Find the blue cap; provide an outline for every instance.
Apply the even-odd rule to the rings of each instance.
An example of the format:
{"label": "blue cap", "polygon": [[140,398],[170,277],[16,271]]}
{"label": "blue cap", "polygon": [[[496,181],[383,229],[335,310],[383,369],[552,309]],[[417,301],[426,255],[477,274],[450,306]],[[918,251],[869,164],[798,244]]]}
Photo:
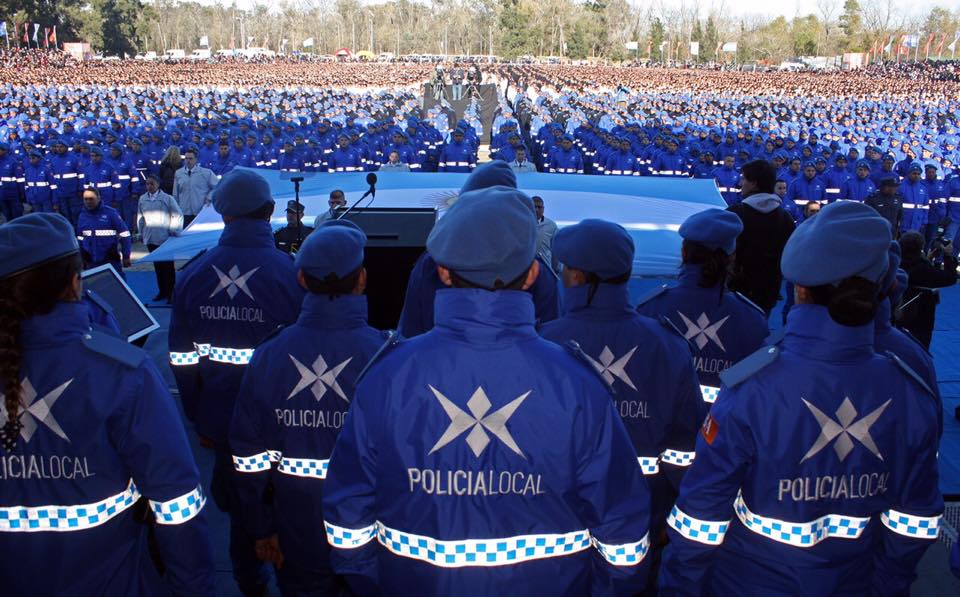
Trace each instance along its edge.
{"label": "blue cap", "polygon": [[91,147],[90,152],[92,154],[101,155],[102,157],[103,153],[103,149],[99,146],[95,145]]}
{"label": "blue cap", "polygon": [[214,190],[212,197],[212,203],[216,212],[224,216],[237,217],[243,216],[251,213],[268,203],[274,204],[269,184],[262,176],[250,170],[234,169],[224,175]]}
{"label": "blue cap", "polygon": [[502,160],[495,160],[478,166],[465,180],[460,190],[461,194],[471,191],[484,188],[496,186],[505,186],[513,188],[517,188],[517,182],[516,175],[510,167],[508,163]]}
{"label": "blue cap", "polygon": [[30,151],[29,150],[28,157],[32,157],[43,158],[42,154],[39,150],[35,149],[34,149]]}
{"label": "blue cap", "polygon": [[332,226],[322,226],[309,235],[303,243],[295,259],[295,267],[320,280],[341,279],[356,271],[362,265],[364,258],[364,247],[367,241],[366,235],[354,226],[336,225]]}
{"label": "blue cap", "polygon": [[880,289],[882,293],[890,289],[896,279],[895,277],[901,261],[901,249],[898,241],[891,241],[888,251],[888,265],[880,284]]}
{"label": "blue cap", "polygon": [[427,250],[437,263],[451,270],[467,281],[485,288],[496,288],[510,283],[526,271],[534,261],[537,241],[537,226],[531,199],[521,191],[507,186],[495,186],[463,193],[434,227],[427,240]]}
{"label": "blue cap", "polygon": [[553,240],[553,251],[558,260],[567,266],[586,272],[595,274],[602,280],[619,277],[632,271],[635,248],[633,240],[624,228],[618,224],[600,219],[586,219],[575,225],[564,227],[557,232]]}
{"label": "blue cap", "polygon": [[837,283],[849,277],[858,276],[873,282],[879,282],[888,265],[888,249],[892,237],[889,223],[871,207],[854,201],[837,201],[820,210],[817,217],[804,221],[795,231],[786,244],[781,261],[781,269],[786,279],[800,286],[811,287]]}
{"label": "blue cap", "polygon": [[923,173],[923,168],[919,162],[912,162],[908,168],[908,172],[912,172],[915,171],[919,173]]}
{"label": "blue cap", "polygon": [[67,219],[57,213],[31,213],[0,226],[0,279],[8,278],[42,265],[78,252],[79,246],[72,226]]}
{"label": "blue cap", "polygon": [[679,235],[686,240],[697,242],[712,250],[721,249],[729,255],[735,251],[737,239],[743,229],[743,223],[737,214],[722,209],[710,208],[697,213],[687,218],[679,228]]}

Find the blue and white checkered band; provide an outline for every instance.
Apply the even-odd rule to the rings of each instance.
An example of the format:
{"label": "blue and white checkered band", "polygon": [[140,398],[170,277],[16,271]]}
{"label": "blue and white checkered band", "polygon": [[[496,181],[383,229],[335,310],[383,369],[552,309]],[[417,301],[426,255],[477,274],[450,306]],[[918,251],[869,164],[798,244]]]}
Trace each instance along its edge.
{"label": "blue and white checkered band", "polygon": [[213,362],[240,365],[248,365],[256,349],[250,348],[232,348],[213,346],[209,344],[195,344],[196,351],[190,352],[170,352],[170,363],[174,366],[185,366],[198,364],[201,358],[206,357]]}
{"label": "blue and white checkered band", "polygon": [[666,449],[661,455],[661,462],[683,467],[689,466],[695,460],[695,452],[687,452],[669,449]]}
{"label": "blue and white checkered band", "polygon": [[377,525],[372,525],[359,529],[350,529],[331,524],[331,523],[324,521],[324,524],[328,542],[331,546],[343,549],[352,549],[360,547],[370,542],[377,535]]}
{"label": "blue and white checkered band", "polygon": [[280,462],[279,472],[294,476],[322,479],[326,478],[329,465],[329,459],[317,459],[293,458],[283,457]]}
{"label": "blue and white checkered band", "polygon": [[644,475],[655,475],[659,473],[659,457],[638,457],[638,462],[640,466],[641,470]]}
{"label": "blue and white checkered band", "polygon": [[668,517],[667,524],[688,539],[708,545],[720,545],[729,527],[730,521],[708,521],[695,518],[686,514],[675,505]]}
{"label": "blue and white checkered band", "polygon": [[741,494],[737,495],[734,505],[737,516],[746,528],[758,534],[779,542],[798,547],[811,547],[828,538],[837,538],[858,539],[869,522],[869,517],[862,518],[835,514],[828,514],[810,522],[789,522],[754,514],[748,509]]}
{"label": "blue and white checkered band", "polygon": [[591,536],[587,530],[558,534],[528,535],[497,539],[471,539],[446,541],[394,530],[377,523],[377,540],[390,551],[397,555],[423,561],[441,567],[495,566],[508,565],[538,559],[568,555],[582,551],[591,546]]}
{"label": "blue and white checkered band", "polygon": [[930,517],[915,516],[890,509],[881,513],[881,520],[884,525],[894,532],[904,536],[923,539],[937,539],[941,519],[941,515]]}
{"label": "blue and white checkered band", "polygon": [[716,401],[720,391],[720,388],[711,386],[704,385],[700,385],[701,392],[703,401],[711,404]]}
{"label": "blue and white checkered band", "polygon": [[630,566],[638,564],[643,560],[650,548],[649,535],[648,533],[640,541],[626,544],[606,544],[601,542],[595,538],[592,539],[592,544],[610,564],[617,566]]}
{"label": "blue and white checkered band", "polygon": [[202,510],[207,500],[199,484],[197,488],[185,494],[170,500],[164,501],[148,500],[158,524],[173,525],[185,523],[195,517]]}
{"label": "blue and white checkered band", "polygon": [[27,507],[20,506],[4,507],[0,508],[0,532],[72,531],[89,529],[107,522],[134,504],[141,495],[131,479],[126,489],[122,492],[95,503],[67,506],[60,505]]}
{"label": "blue and white checkered band", "polygon": [[271,463],[280,461],[281,455],[280,451],[269,450],[250,456],[239,456],[233,455],[232,458],[235,469],[240,472],[257,472],[267,470],[271,468]]}

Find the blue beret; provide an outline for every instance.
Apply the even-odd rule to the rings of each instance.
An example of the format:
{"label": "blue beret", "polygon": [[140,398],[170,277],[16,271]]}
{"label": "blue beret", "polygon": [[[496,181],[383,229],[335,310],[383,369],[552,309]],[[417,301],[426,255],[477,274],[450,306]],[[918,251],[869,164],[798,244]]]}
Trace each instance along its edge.
{"label": "blue beret", "polygon": [[531,199],[519,190],[505,186],[496,186],[463,193],[434,227],[427,240],[427,250],[437,263],[448,268],[467,281],[485,288],[495,288],[512,282],[530,267],[535,257],[538,231]]}
{"label": "blue beret", "polygon": [[599,219],[586,219],[575,225],[566,227],[559,230],[553,240],[553,251],[558,260],[567,266],[586,272],[595,274],[602,280],[615,278],[632,271],[635,247],[632,239],[624,228],[618,224]]}
{"label": "blue beret", "polygon": [[923,168],[920,163],[916,162],[914,162],[910,164],[908,171],[911,172],[915,171],[918,172],[922,173],[923,172]]}
{"label": "blue beret", "polygon": [[92,154],[101,155],[102,157],[103,153],[103,149],[99,146],[95,145],[91,147],[90,152]]}
{"label": "blue beret", "polygon": [[225,174],[213,192],[212,203],[216,212],[224,216],[239,217],[251,213],[268,203],[274,204],[269,183],[261,175],[249,170],[235,169]]}
{"label": "blue beret", "polygon": [[355,271],[362,265],[364,258],[364,247],[367,241],[366,235],[354,226],[334,225],[336,226],[322,226],[309,235],[303,243],[295,259],[295,264],[297,268],[322,281],[334,275],[337,279],[343,278]]}
{"label": "blue beret", "polygon": [[888,249],[888,265],[880,284],[882,293],[890,288],[895,281],[895,277],[901,261],[901,249],[898,241],[892,241]]}
{"label": "blue beret", "polygon": [[62,145],[66,147],[66,143],[61,139],[57,138],[51,142],[51,147],[59,145]]}
{"label": "blue beret", "polygon": [[797,228],[786,244],[781,261],[781,269],[786,279],[800,286],[811,287],[837,283],[849,277],[858,276],[873,282],[879,282],[888,265],[888,249],[892,237],[889,223],[868,205],[852,201],[837,201],[820,210],[817,217],[806,220]]}
{"label": "blue beret", "polygon": [[123,151],[123,147],[118,143],[114,143],[110,145],[110,151],[115,150],[122,153]]}
{"label": "blue beret", "polygon": [[856,161],[856,168],[864,168],[871,169],[870,163],[866,160],[860,160]]}
{"label": "blue beret", "polygon": [[0,279],[7,278],[79,251],[78,243],[72,225],[63,216],[53,213],[31,213],[0,226]]}
{"label": "blue beret", "polygon": [[461,194],[471,191],[484,188],[496,186],[505,186],[513,188],[517,188],[517,180],[515,174],[507,162],[500,160],[495,160],[478,166],[465,180],[460,190]]}
{"label": "blue beret", "polygon": [[735,251],[737,238],[743,230],[743,224],[739,217],[733,212],[715,208],[710,208],[697,213],[687,218],[679,228],[679,233],[682,238],[699,243],[712,250],[721,249],[729,255]]}

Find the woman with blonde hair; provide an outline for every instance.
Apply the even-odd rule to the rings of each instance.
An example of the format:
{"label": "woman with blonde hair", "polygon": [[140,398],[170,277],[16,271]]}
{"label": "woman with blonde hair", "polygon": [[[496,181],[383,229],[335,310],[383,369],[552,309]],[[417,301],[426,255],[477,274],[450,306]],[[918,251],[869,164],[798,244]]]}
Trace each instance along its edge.
{"label": "woman with blonde hair", "polygon": [[173,193],[174,180],[176,171],[182,166],[182,160],[179,148],[175,145],[169,147],[165,153],[160,163],[159,171],[160,183],[160,188],[164,193],[171,194]]}

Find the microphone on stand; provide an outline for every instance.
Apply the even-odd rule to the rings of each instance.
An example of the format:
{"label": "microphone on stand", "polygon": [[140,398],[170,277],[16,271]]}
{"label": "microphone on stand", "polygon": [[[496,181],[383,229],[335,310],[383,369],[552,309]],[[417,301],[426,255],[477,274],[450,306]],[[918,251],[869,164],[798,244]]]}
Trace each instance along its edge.
{"label": "microphone on stand", "polygon": [[366,175],[366,181],[369,186],[368,190],[355,202],[336,219],[338,220],[342,219],[348,214],[364,199],[369,196],[371,197],[371,204],[373,199],[375,199],[377,176],[375,173],[371,172]]}

